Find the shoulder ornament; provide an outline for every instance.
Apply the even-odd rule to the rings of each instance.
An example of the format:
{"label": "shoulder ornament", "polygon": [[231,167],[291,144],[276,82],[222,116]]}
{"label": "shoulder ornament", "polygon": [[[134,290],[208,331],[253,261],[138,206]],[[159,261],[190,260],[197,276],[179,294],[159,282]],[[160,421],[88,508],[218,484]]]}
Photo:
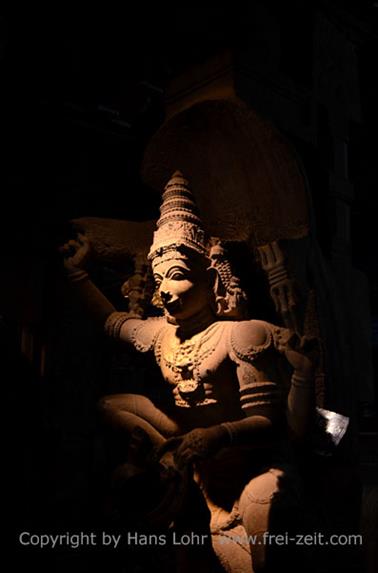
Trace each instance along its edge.
{"label": "shoulder ornament", "polygon": [[230,335],[231,357],[236,361],[248,362],[253,363],[256,358],[273,346],[273,336],[268,324],[262,321],[251,320],[247,321],[235,322],[232,326]]}
{"label": "shoulder ornament", "polygon": [[131,340],[134,347],[140,352],[147,352],[153,350],[160,334],[167,325],[166,319],[162,317],[156,317],[143,320],[132,329]]}
{"label": "shoulder ornament", "polygon": [[126,312],[120,312],[116,311],[111,313],[108,317],[105,322],[104,327],[105,334],[115,339],[119,340],[120,336],[120,332],[123,325],[127,320],[133,319],[140,318],[140,317],[130,313]]}

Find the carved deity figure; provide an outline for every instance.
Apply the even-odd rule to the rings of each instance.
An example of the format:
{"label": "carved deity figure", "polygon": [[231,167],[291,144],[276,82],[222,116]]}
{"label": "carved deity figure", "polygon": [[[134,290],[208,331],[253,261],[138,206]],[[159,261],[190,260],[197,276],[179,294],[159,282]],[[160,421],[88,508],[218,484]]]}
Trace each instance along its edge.
{"label": "carved deity figure", "polygon": [[[203,227],[188,182],[177,171],[165,187],[160,216],[149,254],[156,290],[155,297],[164,311],[164,316],[143,319],[136,315],[116,311],[90,281],[85,271],[79,268],[87,249],[85,240],[72,241],[64,247],[67,268],[72,281],[93,313],[103,322],[107,334],[144,354],[152,354],[161,370],[162,384],[170,388],[172,399],[170,403],[157,405],[147,396],[126,393],[106,396],[101,400],[101,411],[106,421],[117,431],[130,435],[138,428],[143,430],[162,459],[169,453],[178,469],[190,468],[210,511],[210,528],[215,549],[225,569],[231,571],[265,571],[267,566],[267,532],[273,530],[277,519],[282,531],[288,531],[287,523],[299,509],[299,483],[290,454],[290,441],[302,439],[311,415],[313,366],[303,350],[303,342],[290,330],[259,320],[250,320],[245,317],[245,295],[232,270],[221,242],[208,237]],[[227,537],[232,544],[241,531],[248,541],[234,563],[226,550]]]}

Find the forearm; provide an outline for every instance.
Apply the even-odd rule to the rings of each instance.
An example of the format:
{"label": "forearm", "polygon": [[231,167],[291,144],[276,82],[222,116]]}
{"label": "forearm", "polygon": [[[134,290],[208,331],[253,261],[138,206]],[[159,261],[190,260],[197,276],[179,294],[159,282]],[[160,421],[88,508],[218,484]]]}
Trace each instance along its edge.
{"label": "forearm", "polygon": [[81,270],[77,270],[76,272],[73,272],[68,275],[68,279],[75,296],[80,302],[83,308],[90,318],[102,328],[106,320],[115,310],[114,306],[112,304],[96,286],[90,279],[87,273]]}
{"label": "forearm", "polygon": [[304,439],[307,433],[312,417],[314,411],[315,401],[314,393],[313,374],[309,372],[305,373],[294,371],[291,380],[291,387],[288,395],[287,408],[287,416],[288,426],[294,438],[300,440]]}
{"label": "forearm", "polygon": [[273,423],[271,419],[265,416],[256,415],[232,422],[226,422],[219,425],[225,433],[225,446],[242,445],[250,445],[258,447],[262,446],[263,447],[272,443],[277,435],[277,424]]}
{"label": "forearm", "polygon": [[258,415],[232,422],[227,422],[205,428],[197,428],[181,436],[169,439],[160,455],[163,455],[165,451],[174,450],[177,466],[188,464],[197,459],[206,459],[212,456],[223,448],[245,445],[259,447],[266,447],[271,445],[276,434],[275,428],[270,419],[264,416]]}

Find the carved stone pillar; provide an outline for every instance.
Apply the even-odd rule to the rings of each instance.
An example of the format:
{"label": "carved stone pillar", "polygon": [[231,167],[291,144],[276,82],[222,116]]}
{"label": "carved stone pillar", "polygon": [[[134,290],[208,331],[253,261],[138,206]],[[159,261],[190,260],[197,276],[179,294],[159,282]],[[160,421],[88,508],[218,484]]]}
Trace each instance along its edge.
{"label": "carved stone pillar", "polygon": [[371,348],[369,300],[367,278],[352,266],[351,253],[351,206],[354,199],[354,189],[349,177],[348,154],[348,146],[350,123],[361,121],[357,58],[354,46],[346,28],[338,27],[325,16],[320,13],[317,18],[315,33],[314,98],[327,109],[329,126],[333,144],[331,162],[332,168],[329,178],[329,188],[335,223],[333,234],[331,252],[330,278],[337,292],[334,303],[335,313],[335,334],[338,338],[343,359],[342,364],[332,364],[334,382],[331,400],[344,411],[353,412],[357,401],[373,403],[373,378]]}

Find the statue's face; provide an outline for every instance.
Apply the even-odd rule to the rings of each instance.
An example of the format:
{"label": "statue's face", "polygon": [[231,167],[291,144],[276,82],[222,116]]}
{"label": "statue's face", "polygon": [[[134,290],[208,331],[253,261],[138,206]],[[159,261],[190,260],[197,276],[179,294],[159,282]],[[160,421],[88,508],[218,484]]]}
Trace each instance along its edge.
{"label": "statue's face", "polygon": [[209,304],[211,289],[209,283],[208,276],[204,267],[200,268],[196,265],[191,264],[191,260],[173,259],[165,261],[160,261],[156,259],[153,265],[153,273],[155,282],[164,307],[169,315],[175,319],[183,320],[192,317]]}

